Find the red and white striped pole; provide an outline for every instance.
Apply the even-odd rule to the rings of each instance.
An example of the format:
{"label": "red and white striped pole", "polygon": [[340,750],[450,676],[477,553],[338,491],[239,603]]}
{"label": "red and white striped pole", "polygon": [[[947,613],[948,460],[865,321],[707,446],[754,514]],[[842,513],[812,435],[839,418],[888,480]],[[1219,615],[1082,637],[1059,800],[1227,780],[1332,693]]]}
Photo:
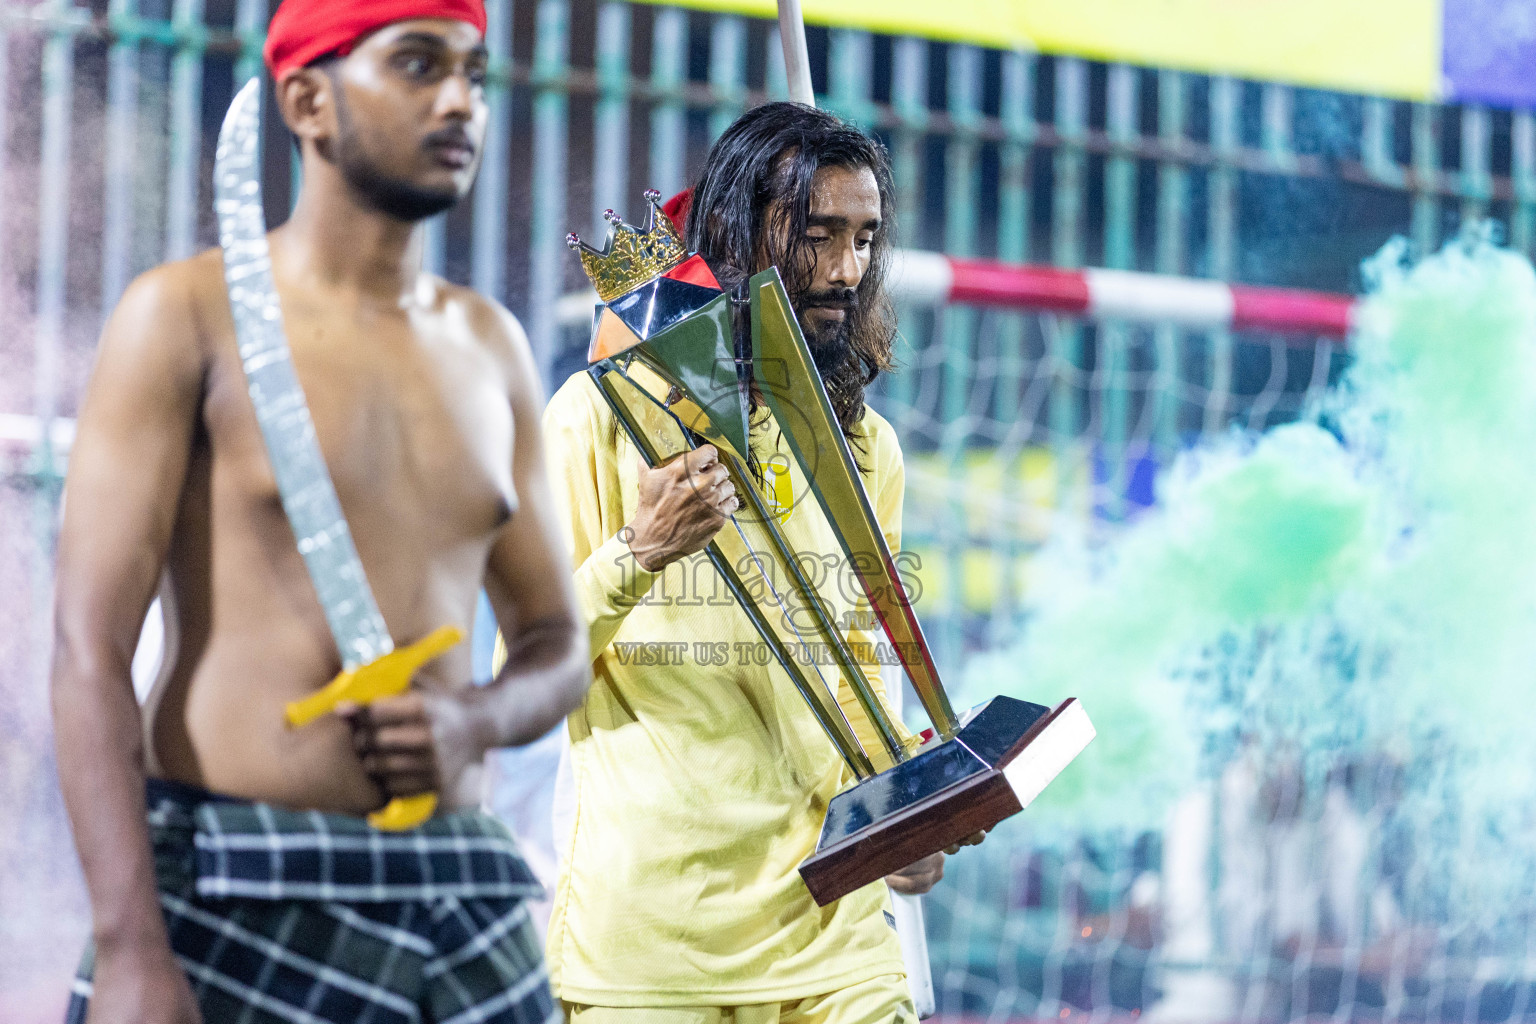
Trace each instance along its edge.
{"label": "red and white striped pole", "polygon": [[[1102,269],[1066,270],[1045,266],[962,258],[915,250],[896,250],[887,286],[895,301],[922,307],[960,304],[1028,312],[1048,312],[1094,320],[1116,319],[1136,323],[1166,323],[1193,330],[1253,330],[1308,337],[1348,338],[1357,301],[1352,296],[1292,289],[1241,285],[1169,275]],[[562,325],[590,324],[596,294],[586,292],[563,296],[557,307]]]}
{"label": "red and white striped pole", "polygon": [[[1252,330],[1294,335],[1299,339],[1323,337],[1347,340],[1358,301],[1351,296],[1291,289],[1233,285],[1207,280],[1137,272],[1096,269],[1072,271],[1043,266],[958,258],[932,252],[897,250],[888,286],[896,301],[925,307],[962,304],[1025,312],[1048,312],[1094,320],[1115,319],[1136,323],[1166,323],[1193,330]],[[38,442],[38,424],[32,416],[0,414],[0,450],[25,448]],[[556,307],[560,323],[567,326],[590,324],[597,293],[589,291],[564,295]],[[72,439],[73,421],[55,421],[54,447],[65,451]]]}
{"label": "red and white striped pole", "polygon": [[1127,271],[1095,269],[1072,271],[1049,267],[953,257],[937,253],[903,250],[896,253],[890,280],[892,298],[918,305],[960,304],[1027,311],[1052,312],[1095,320],[1109,319],[1165,323],[1196,330],[1254,330],[1345,338],[1351,329],[1355,300],[1349,296],[1289,289],[1235,285],[1200,279]]}

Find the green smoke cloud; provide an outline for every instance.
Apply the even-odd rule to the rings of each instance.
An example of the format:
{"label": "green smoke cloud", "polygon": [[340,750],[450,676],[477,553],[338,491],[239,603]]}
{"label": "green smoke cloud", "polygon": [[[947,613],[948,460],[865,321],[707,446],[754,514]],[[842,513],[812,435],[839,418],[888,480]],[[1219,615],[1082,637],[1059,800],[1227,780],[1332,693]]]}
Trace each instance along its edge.
{"label": "green smoke cloud", "polygon": [[1045,703],[1076,695],[1095,720],[1100,736],[1029,813],[1035,823],[1116,830],[1158,826],[1173,797],[1240,744],[1298,764],[1311,779],[1348,760],[1389,759],[1404,780],[1393,809],[1413,834],[1414,857],[1437,900],[1470,920],[1495,919],[1530,883],[1535,856],[1536,761],[1529,749],[1536,711],[1536,273],[1524,258],[1470,234],[1414,265],[1395,242],[1366,265],[1371,289],[1352,342],[1354,361],[1338,388],[1299,422],[1256,436],[1233,433],[1183,454],[1162,481],[1157,509],[1095,549],[1070,535],[1054,539],[1040,558],[1027,625],[1018,649],[978,659],[967,668],[966,697],[1002,691]]}

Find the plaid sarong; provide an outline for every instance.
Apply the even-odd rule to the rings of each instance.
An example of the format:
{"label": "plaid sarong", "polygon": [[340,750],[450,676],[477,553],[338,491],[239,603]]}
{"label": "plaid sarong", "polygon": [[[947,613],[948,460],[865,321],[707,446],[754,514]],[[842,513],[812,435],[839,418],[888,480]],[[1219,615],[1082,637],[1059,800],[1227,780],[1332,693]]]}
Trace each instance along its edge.
{"label": "plaid sarong", "polygon": [[[489,815],[467,812],[443,815],[408,833],[380,833],[361,819],[223,799],[189,787],[151,781],[148,812],[160,897],[173,950],[188,975],[207,1024],[219,1022],[322,1024],[538,1024],[559,1019],[525,901],[543,893],[503,826]],[[93,952],[87,949],[68,1008],[68,1024],[83,1024],[92,988]]]}

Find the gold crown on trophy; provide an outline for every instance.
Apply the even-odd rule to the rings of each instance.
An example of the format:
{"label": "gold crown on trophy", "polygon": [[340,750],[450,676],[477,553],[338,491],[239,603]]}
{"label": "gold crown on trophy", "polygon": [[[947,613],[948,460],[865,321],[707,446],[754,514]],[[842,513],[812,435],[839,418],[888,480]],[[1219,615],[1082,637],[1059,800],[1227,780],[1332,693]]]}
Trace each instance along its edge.
{"label": "gold crown on trophy", "polygon": [[613,210],[605,210],[604,215],[610,226],[604,249],[597,250],[583,242],[574,232],[566,236],[567,245],[579,255],[584,269],[603,302],[607,303],[653,280],[686,261],[688,254],[680,237],[670,219],[659,208],[660,191],[649,189],[643,193],[649,205],[646,223],[643,230],[627,224]]}

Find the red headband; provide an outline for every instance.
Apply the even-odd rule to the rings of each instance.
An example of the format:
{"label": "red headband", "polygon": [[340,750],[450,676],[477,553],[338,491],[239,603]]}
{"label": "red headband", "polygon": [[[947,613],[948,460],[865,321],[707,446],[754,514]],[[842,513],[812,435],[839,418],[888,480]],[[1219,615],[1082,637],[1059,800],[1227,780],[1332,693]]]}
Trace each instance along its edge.
{"label": "red headband", "polygon": [[483,36],[486,30],[486,15],[483,0],[283,0],[270,24],[264,50],[265,62],[275,81],[281,81],[289,72],[330,54],[347,55],[361,38],[389,24],[406,20],[437,18],[464,21],[474,26]]}

